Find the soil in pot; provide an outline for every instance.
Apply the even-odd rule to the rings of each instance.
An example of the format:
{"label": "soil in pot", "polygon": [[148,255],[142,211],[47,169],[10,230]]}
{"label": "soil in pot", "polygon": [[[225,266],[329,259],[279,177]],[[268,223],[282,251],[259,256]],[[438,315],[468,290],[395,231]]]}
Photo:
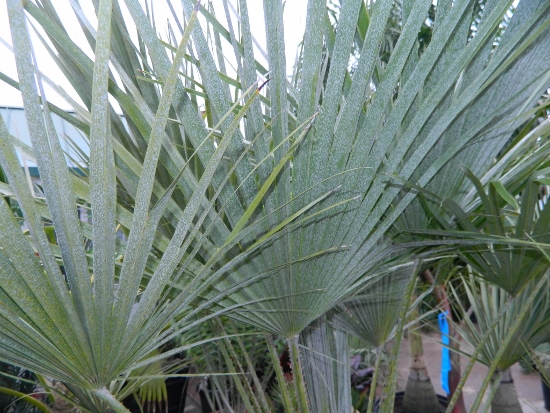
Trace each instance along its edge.
{"label": "soil in pot", "polygon": [[[393,413],[404,413],[403,404],[404,392],[397,392],[395,398],[394,408]],[[440,407],[440,413],[445,413],[448,404],[447,397],[441,395],[437,395],[439,401]],[[379,413],[380,403],[379,399],[375,401],[373,409],[373,413]]]}

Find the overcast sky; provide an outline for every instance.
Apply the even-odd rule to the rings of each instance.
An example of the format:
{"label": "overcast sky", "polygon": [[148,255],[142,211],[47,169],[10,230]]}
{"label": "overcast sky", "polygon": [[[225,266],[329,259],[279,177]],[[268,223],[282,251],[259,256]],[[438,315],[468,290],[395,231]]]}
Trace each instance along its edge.
{"label": "overcast sky", "polygon": [[[307,0],[292,0],[285,3],[285,37],[287,60],[287,73],[291,73],[298,45],[303,36],[306,16]],[[83,50],[91,56],[92,52],[74,16],[69,0],[52,0],[62,20],[69,28],[74,27],[71,37]],[[64,89],[72,95],[76,97],[69,84],[63,81],[62,76],[48,55],[44,48],[40,47],[38,39],[33,33],[36,54],[40,70],[53,79]],[[249,0],[248,5],[253,34],[260,45],[265,45],[263,7],[261,0]],[[22,100],[18,91],[0,81],[0,106],[22,106]],[[16,69],[12,53],[0,41],[0,71],[17,80]],[[170,13],[165,1],[159,0],[154,0],[155,14],[157,29],[162,37],[165,37],[166,19],[170,17]],[[11,38],[8,21],[6,0],[0,0],[0,38],[11,45]],[[97,28],[97,23],[90,0],[79,0],[91,23]],[[47,99],[63,108],[70,109],[70,106],[50,89],[46,89]],[[220,19],[225,23],[222,0],[210,0],[217,12]],[[176,12],[181,14],[181,0],[172,0]],[[256,58],[261,61],[261,54],[258,50]],[[123,1],[120,1],[124,13]],[[233,21],[233,25],[235,28],[237,22]],[[207,0],[201,2],[206,5]],[[229,1],[235,4],[235,0]]]}

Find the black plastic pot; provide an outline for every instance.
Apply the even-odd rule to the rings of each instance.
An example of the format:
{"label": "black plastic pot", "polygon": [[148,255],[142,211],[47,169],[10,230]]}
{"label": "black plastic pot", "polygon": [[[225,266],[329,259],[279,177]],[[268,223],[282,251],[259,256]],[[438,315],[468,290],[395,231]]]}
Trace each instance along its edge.
{"label": "black plastic pot", "polygon": [[544,402],[544,406],[547,411],[550,411],[550,388],[546,382],[544,381],[546,380],[541,379],[543,396]]}
{"label": "black plastic pot", "polygon": [[[403,410],[400,410],[404,396],[404,392],[396,392],[395,398],[394,413],[400,412]],[[437,395],[441,408],[441,412],[445,412],[446,408],[448,404],[447,396]],[[374,404],[373,409],[373,413],[379,413],[380,405],[380,399],[377,399]]]}
{"label": "black plastic pot", "polygon": [[183,413],[185,409],[187,391],[187,387],[188,379],[184,377],[167,378],[166,380],[168,409],[168,413]]}

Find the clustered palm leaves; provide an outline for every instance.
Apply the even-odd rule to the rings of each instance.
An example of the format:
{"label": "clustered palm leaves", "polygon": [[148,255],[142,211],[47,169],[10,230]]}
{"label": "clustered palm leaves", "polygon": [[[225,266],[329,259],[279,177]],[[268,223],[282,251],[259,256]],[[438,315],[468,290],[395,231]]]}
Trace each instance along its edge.
{"label": "clustered palm leaves", "polygon": [[[287,340],[293,367],[294,393],[285,391],[285,380],[275,367],[286,411],[345,411],[351,399],[343,389],[349,380],[349,369],[336,365],[316,366],[347,351],[346,337],[338,326],[348,317],[354,331],[379,347],[395,333],[401,336],[414,283],[414,251],[396,244],[391,235],[397,231],[426,229],[428,219],[416,197],[418,190],[430,191],[463,207],[472,205],[470,181],[457,171],[462,164],[486,181],[506,175],[511,163],[494,163],[550,82],[550,3],[540,0],[520,0],[504,31],[500,25],[513,2],[505,0],[488,0],[472,35],[471,24],[479,11],[471,0],[443,1],[434,9],[431,0],[403,0],[399,34],[388,58],[379,53],[397,11],[392,0],[342,2],[332,27],[325,0],[309,0],[298,78],[287,80],[282,0],[263,0],[268,66],[256,60],[247,0],[237,0],[238,18],[230,13],[229,0],[218,10],[191,0],[182,0],[178,10],[168,1],[172,15],[168,38],[160,39],[150,11],[137,0],[94,0],[98,28],[91,25],[77,0],[69,2],[95,55],[91,59],[75,44],[50,0],[7,1],[18,82],[0,72],[1,80],[21,91],[33,147],[11,136],[0,118],[0,163],[7,176],[0,207],[0,359],[63,382],[84,410],[125,412],[117,392],[132,373],[201,343],[185,343],[167,351],[166,345],[190,330],[223,314],[262,333]],[[74,125],[89,140],[90,155],[74,159],[82,173],[72,174],[52,121],[52,112]],[[82,106],[41,72],[28,33],[37,26],[44,46],[79,96]],[[18,151],[35,158],[46,197],[34,197],[18,159]],[[43,84],[49,84],[74,107],[75,117],[47,101]],[[419,45],[418,35],[433,12],[436,18],[429,45]],[[391,411],[395,367],[390,373],[382,411]],[[307,356],[304,379],[300,361],[303,343],[327,357]],[[29,233],[23,233],[6,199],[19,205]],[[78,220],[78,205],[91,208],[92,223]],[[517,168],[527,174],[541,152],[536,152]],[[50,241],[43,230],[45,219],[54,223],[55,243]],[[312,379],[307,371],[328,371],[334,380]],[[349,62],[359,32],[361,42],[352,71]],[[323,386],[341,386],[329,399],[322,397]],[[387,295],[393,304],[397,293],[405,297],[387,312]],[[524,140],[515,140],[510,151],[522,151]],[[225,58],[235,62],[234,72],[226,67]],[[263,401],[253,408],[269,411]],[[85,239],[93,242],[92,250],[84,248]],[[213,340],[226,340],[222,330]],[[367,12],[369,21],[357,20]],[[344,316],[330,312],[335,306]]]}
{"label": "clustered palm leaves", "polygon": [[[454,232],[459,239],[454,246],[455,254],[460,260],[463,272],[466,268],[469,275],[457,278],[460,287],[449,285],[454,290],[455,302],[463,322],[455,325],[460,337],[476,349],[473,357],[489,367],[489,374],[483,386],[487,386],[492,373],[495,377],[493,411],[511,412],[522,411],[514,390],[509,368],[526,354],[530,348],[548,340],[548,273],[550,268],[547,252],[543,246],[547,245],[549,209],[545,199],[547,170],[543,162],[540,169],[536,171],[513,192],[509,192],[499,179],[488,183],[487,190],[470,171],[465,170],[477,191],[481,210],[466,212],[452,200],[438,200],[438,207],[426,201],[425,205],[434,224],[442,226],[446,231],[419,231],[426,234],[447,236]],[[471,322],[469,311],[476,314],[477,323]],[[457,291],[461,289],[465,291],[463,299]],[[477,239],[474,245],[469,244],[472,238]],[[503,376],[503,383],[497,384]],[[479,396],[475,403],[480,404]]]}

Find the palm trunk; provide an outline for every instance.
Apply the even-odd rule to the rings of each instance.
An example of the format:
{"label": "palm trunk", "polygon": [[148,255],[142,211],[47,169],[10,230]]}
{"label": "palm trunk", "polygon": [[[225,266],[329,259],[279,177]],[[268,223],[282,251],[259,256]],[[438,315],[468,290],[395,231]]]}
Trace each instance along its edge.
{"label": "palm trunk", "polygon": [[[410,372],[407,382],[403,403],[405,413],[439,413],[439,402],[429,376],[427,370],[423,353],[422,339],[419,333],[411,331],[409,334],[410,352],[411,361]],[[411,318],[418,318],[418,310],[414,309],[411,313]]]}
{"label": "palm trunk", "polygon": [[[450,351],[451,369],[448,374],[448,381],[450,394],[448,396],[448,401],[452,398],[458,386],[461,376],[460,355],[459,351],[460,345],[458,338],[458,334],[452,322],[448,322],[449,326],[450,346],[453,349]],[[452,320],[452,313],[449,299],[444,285],[435,285],[435,280],[430,270],[428,269],[422,272],[422,277],[427,281],[434,286],[433,292],[438,302],[446,313],[448,314],[449,320]],[[451,413],[466,413],[466,407],[462,393],[461,392],[458,399]]]}
{"label": "palm trunk", "polygon": [[522,413],[522,409],[518,399],[510,368],[502,372],[501,378],[491,403],[491,413]]}
{"label": "palm trunk", "polygon": [[[453,350],[450,351],[451,369],[448,374],[448,380],[450,393],[448,396],[448,400],[450,400],[456,391],[461,378],[460,355],[458,351],[460,347],[457,337],[458,335],[450,323],[450,330],[449,330],[451,338],[450,345]],[[461,392],[457,401],[451,413],[465,413],[467,412],[462,392]]]}

